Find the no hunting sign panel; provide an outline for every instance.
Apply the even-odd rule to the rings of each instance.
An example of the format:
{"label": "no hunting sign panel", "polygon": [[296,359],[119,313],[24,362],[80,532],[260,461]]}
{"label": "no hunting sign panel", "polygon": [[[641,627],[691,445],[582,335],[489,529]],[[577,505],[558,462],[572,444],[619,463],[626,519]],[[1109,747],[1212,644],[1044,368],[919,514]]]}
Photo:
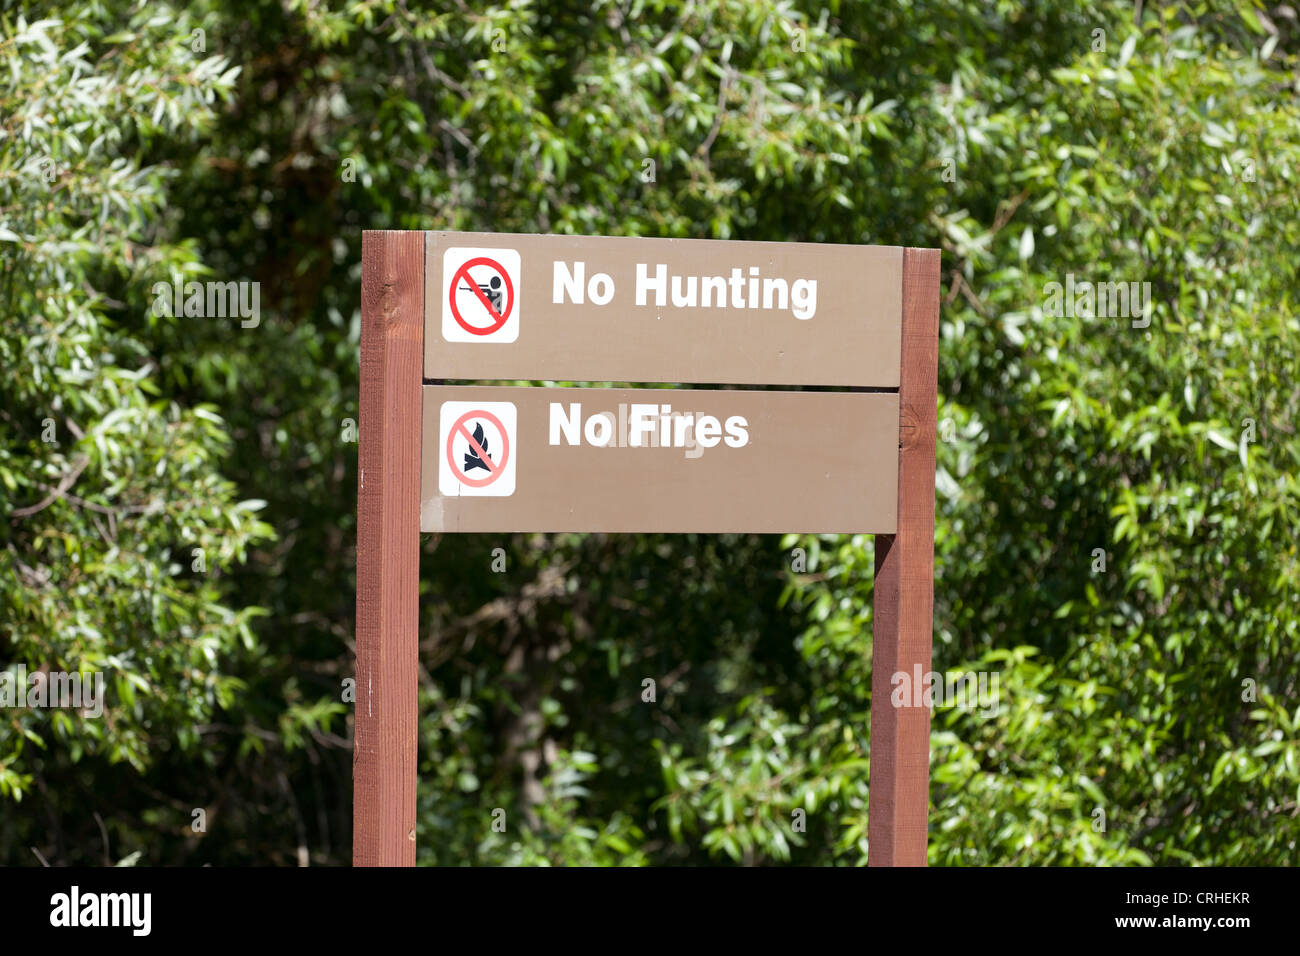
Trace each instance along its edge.
{"label": "no hunting sign panel", "polygon": [[[889,706],[891,674],[930,668],[939,284],[939,251],[877,246],[433,232],[366,232],[363,240],[362,371],[358,515],[357,688],[354,765],[354,860],[358,865],[414,863],[420,532],[496,531],[875,533],[869,863],[924,866],[928,820],[928,707]],[[482,380],[697,384],[703,388],[480,386]]]}
{"label": "no hunting sign panel", "polygon": [[446,342],[499,344],[512,343],[518,339],[520,322],[517,291],[520,287],[520,256],[515,250],[451,247],[442,254],[441,270],[444,292],[442,299],[442,337]]}
{"label": "no hunting sign panel", "polygon": [[427,236],[426,280],[431,308],[423,346],[426,379],[657,382],[764,385],[899,387],[902,248],[897,247],[429,232]]}

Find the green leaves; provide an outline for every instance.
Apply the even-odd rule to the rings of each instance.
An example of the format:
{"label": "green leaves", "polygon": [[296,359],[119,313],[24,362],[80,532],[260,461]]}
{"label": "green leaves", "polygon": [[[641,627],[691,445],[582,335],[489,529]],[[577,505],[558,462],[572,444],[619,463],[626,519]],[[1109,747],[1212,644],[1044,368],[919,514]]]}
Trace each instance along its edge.
{"label": "green leaves", "polygon": [[[248,649],[247,610],[230,611],[217,581],[253,544],[270,539],[272,529],[237,504],[234,486],[216,466],[231,440],[210,411],[188,409],[184,400],[159,401],[150,341],[133,334],[150,308],[142,287],[129,281],[143,261],[178,267],[194,258],[191,249],[156,240],[169,170],[142,160],[155,137],[181,141],[211,121],[213,105],[229,94],[234,78],[223,57],[195,58],[173,33],[190,21],[108,4],[63,20],[0,23],[0,105],[13,122],[0,135],[0,206],[7,218],[0,272],[0,304],[9,318],[0,331],[0,360],[10,372],[1,388],[0,472],[5,486],[6,547],[0,551],[0,618],[6,622],[7,659],[34,668],[105,674],[108,698],[100,718],[75,710],[21,709],[0,728],[0,795],[16,799],[36,780],[56,808],[61,779],[75,779],[74,766],[125,764],[142,774],[176,745],[193,755],[201,740],[192,730],[235,702],[227,669],[235,652]],[[123,18],[133,29],[109,31],[107,21]],[[193,572],[195,549],[204,554],[203,572]],[[23,741],[40,744],[39,758]]]}
{"label": "green leaves", "polygon": [[[1300,664],[1295,596],[1300,567],[1278,516],[1298,514],[1293,465],[1300,448],[1290,428],[1299,327],[1288,283],[1300,238],[1293,218],[1269,213],[1296,196],[1297,116],[1270,93],[1290,81],[1261,73],[1251,45],[1231,19],[1186,30],[1108,31],[1108,53],[1075,49],[1041,81],[994,69],[962,70],[933,104],[929,156],[963,148],[962,174],[937,191],[932,223],[946,249],[939,424],[959,413],[984,427],[974,444],[956,427],[938,443],[935,668],[1000,671],[1003,709],[993,721],[953,710],[934,712],[932,863],[1281,863],[1297,834],[1281,810],[1245,819],[1230,808],[1235,799],[1293,808],[1300,782],[1287,760],[1296,734],[1275,710],[1258,710],[1242,699],[1242,678],[1272,687]],[[826,647],[823,635],[849,629],[870,598],[869,573],[794,580],[787,598],[813,620],[804,645]],[[1046,285],[1074,280],[1150,282],[1150,325],[1134,328],[1132,316],[1053,312],[1045,306]],[[1262,141],[1286,169],[1253,180],[1239,161]],[[989,661],[987,648],[1039,647],[1040,659]],[[858,546],[844,539],[837,551],[823,542],[822,564],[852,561]]]}
{"label": "green leaves", "polygon": [[[38,842],[53,864],[99,859],[98,799],[116,858],[151,862],[295,862],[304,839],[314,863],[347,859],[351,758],[341,684],[350,677],[356,452],[342,425],[356,420],[360,233],[363,228],[444,228],[944,246],[936,538],[935,669],[999,675],[998,713],[941,706],[933,716],[931,861],[946,864],[1277,863],[1293,856],[1299,752],[1289,681],[1300,665],[1296,392],[1297,132],[1294,28],[1249,4],[1134,6],[913,1],[823,7],[776,0],[633,5],[201,2],[183,8],[73,2],[61,20],[0,23],[0,480],[8,535],[0,549],[0,613],[11,661],[95,666],[109,673],[111,721],[37,710],[0,726],[0,799],[14,802],[20,856]],[[871,687],[873,542],[869,536],[534,536],[423,541],[419,825],[421,862],[539,865],[681,863],[862,864],[867,855]],[[264,315],[258,328],[153,313],[153,285],[178,279],[260,280]],[[1075,281],[1150,283],[1145,316],[1049,309],[1046,286]],[[201,839],[186,828],[192,806],[220,804],[220,823]],[[494,548],[506,549],[508,574],[483,571]],[[58,814],[64,843],[52,848],[48,814]]]}

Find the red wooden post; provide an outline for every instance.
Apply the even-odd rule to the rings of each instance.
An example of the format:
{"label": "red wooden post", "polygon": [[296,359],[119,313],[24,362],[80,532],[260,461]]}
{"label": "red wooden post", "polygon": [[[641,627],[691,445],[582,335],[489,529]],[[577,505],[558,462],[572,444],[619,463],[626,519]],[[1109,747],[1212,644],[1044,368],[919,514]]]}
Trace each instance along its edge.
{"label": "red wooden post", "polygon": [[933,611],[934,493],[936,442],[940,250],[904,249],[902,287],[902,332],[897,534],[876,536],[874,596],[868,863],[877,866],[925,866],[927,857],[929,798],[929,708],[914,705],[910,694],[902,707],[891,705],[892,675],[905,672],[910,686],[918,672],[923,676],[930,671]]}
{"label": "red wooden post", "polygon": [[367,231],[363,235],[362,311],[357,550],[356,690],[354,724],[354,865],[415,865],[418,652],[419,526],[422,411],[425,240],[423,232]]}

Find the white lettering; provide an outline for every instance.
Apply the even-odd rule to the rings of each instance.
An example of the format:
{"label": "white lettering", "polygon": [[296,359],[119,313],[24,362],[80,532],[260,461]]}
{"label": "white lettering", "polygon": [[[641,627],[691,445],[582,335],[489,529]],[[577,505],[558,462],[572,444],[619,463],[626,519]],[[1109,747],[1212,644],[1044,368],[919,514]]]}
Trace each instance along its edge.
{"label": "white lettering", "polygon": [[720,439],[722,426],[717,418],[709,415],[704,415],[698,419],[696,427],[696,439],[699,445],[704,448],[711,448],[717,445]]}
{"label": "white lettering", "polygon": [[585,274],[585,263],[580,261],[573,263],[577,273],[571,273],[565,263],[561,261],[555,261],[553,276],[553,304],[563,304],[565,295],[575,304],[583,305],[583,278]]}
{"label": "white lettering", "polygon": [[588,284],[588,294],[592,302],[596,305],[605,305],[612,299],[615,290],[612,278],[604,273],[595,273]]}
{"label": "white lettering", "polygon": [[652,404],[632,403],[631,408],[631,421],[632,431],[630,437],[630,444],[637,447],[646,447],[641,439],[643,433],[654,435],[657,430],[658,405]]}
{"label": "white lettering", "polygon": [[817,280],[797,279],[791,287],[791,300],[795,317],[801,320],[806,320],[812,318],[816,311],[817,287]]}
{"label": "white lettering", "polygon": [[655,292],[655,305],[661,308],[665,303],[665,297],[667,285],[667,265],[658,263],[655,270],[655,277],[653,281],[649,279],[646,265],[638,262],[636,274],[636,290],[635,301],[638,306],[646,305],[647,292],[652,288]]}
{"label": "white lettering", "polygon": [[613,434],[614,424],[612,413],[605,412],[593,415],[587,419],[584,428],[584,433],[588,443],[595,446],[604,447],[608,445]]}
{"label": "white lettering", "polygon": [[725,441],[728,446],[737,448],[743,447],[748,443],[747,420],[742,416],[732,416],[727,418],[725,423],[726,435]]}
{"label": "white lettering", "polygon": [[550,407],[549,445],[559,445],[561,431],[569,446],[579,445],[579,431],[578,427],[581,413],[581,405],[577,403],[569,403],[569,418],[565,419],[562,404],[553,402]]}

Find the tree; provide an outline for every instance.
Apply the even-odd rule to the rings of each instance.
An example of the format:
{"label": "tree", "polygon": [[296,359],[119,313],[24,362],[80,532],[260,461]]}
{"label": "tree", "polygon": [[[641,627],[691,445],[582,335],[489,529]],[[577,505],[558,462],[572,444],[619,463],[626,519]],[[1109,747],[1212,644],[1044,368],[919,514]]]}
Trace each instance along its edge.
{"label": "tree", "polygon": [[[944,246],[935,669],[998,675],[997,707],[935,710],[932,863],[1285,863],[1297,837],[1295,439],[1296,23],[1283,6],[1178,4],[1092,4],[673,2],[474,6],[359,0],[341,5],[201,2],[185,6],[76,3],[55,22],[2,18],[4,147],[0,164],[0,359],[21,373],[0,381],[0,471],[8,531],[0,552],[0,616],[17,662],[111,674],[108,720],[37,710],[0,721],[0,799],[22,802],[0,817],[0,855],[6,862],[123,860],[157,863],[341,862],[349,859],[351,655],[360,230],[440,228]],[[864,537],[465,535],[423,539],[420,861],[442,863],[863,863],[866,857],[872,546]],[[260,322],[159,314],[155,286],[183,281],[259,284]],[[1123,282],[1149,287],[1150,314],[1098,316],[1065,304],[1067,284]],[[46,417],[56,421],[58,446],[40,440]]]}

